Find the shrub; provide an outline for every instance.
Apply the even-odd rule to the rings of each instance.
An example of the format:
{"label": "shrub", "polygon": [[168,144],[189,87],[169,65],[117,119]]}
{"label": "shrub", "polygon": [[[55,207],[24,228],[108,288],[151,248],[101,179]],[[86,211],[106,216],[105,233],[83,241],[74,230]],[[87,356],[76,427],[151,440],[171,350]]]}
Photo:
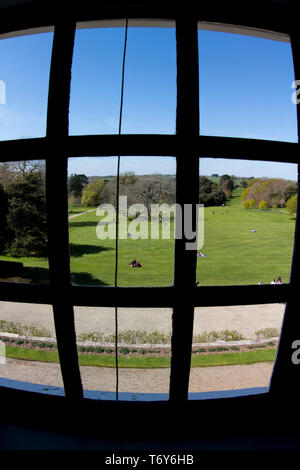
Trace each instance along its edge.
{"label": "shrub", "polygon": [[279,329],[270,327],[268,328],[266,328],[255,331],[256,338],[258,339],[262,339],[274,337],[279,337],[280,333]]}
{"label": "shrub", "polygon": [[296,214],[297,206],[297,195],[294,195],[287,201],[286,206],[287,213],[292,216]]}
{"label": "shrub", "polygon": [[249,201],[248,200],[244,200],[242,203],[242,207],[246,209],[249,209]]}
{"label": "shrub", "polygon": [[124,347],[119,349],[119,353],[124,354],[128,354],[129,353],[129,349]]}
{"label": "shrub", "polygon": [[267,210],[269,208],[269,204],[264,200],[261,200],[259,203],[259,209],[263,210]]}
{"label": "shrub", "polygon": [[51,337],[51,335],[49,331],[44,328],[33,325],[28,326],[26,325],[22,325],[21,323],[17,322],[8,321],[4,320],[0,320],[0,330],[3,331],[11,333],[19,334],[25,336],[34,336],[47,337]]}
{"label": "shrub", "polygon": [[196,343],[203,343],[219,341],[238,341],[243,340],[246,338],[237,330],[221,330],[219,331],[214,330],[207,332],[203,332],[193,337],[193,342]]}

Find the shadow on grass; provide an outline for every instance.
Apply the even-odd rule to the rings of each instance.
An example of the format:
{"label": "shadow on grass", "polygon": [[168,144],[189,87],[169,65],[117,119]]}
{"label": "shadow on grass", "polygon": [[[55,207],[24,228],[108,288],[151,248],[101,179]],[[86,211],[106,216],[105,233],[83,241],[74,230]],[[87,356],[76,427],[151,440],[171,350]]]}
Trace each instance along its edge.
{"label": "shadow on grass", "polygon": [[34,267],[24,267],[24,277],[25,279],[29,279],[33,283],[48,283],[49,281],[49,270],[48,268]]}
{"label": "shadow on grass", "polygon": [[109,247],[98,246],[96,245],[78,244],[70,243],[70,256],[75,257],[80,257],[84,255],[91,254],[97,254],[102,252],[103,251],[107,251],[113,249]]}
{"label": "shadow on grass", "polygon": [[79,272],[81,273],[73,273],[71,274],[71,278],[72,284],[77,285],[82,285],[101,286],[109,286],[109,284],[105,283],[105,282],[94,277],[92,274],[84,272]]}
{"label": "shadow on grass", "polygon": [[97,226],[98,222],[99,221],[75,221],[71,220],[73,221],[69,221],[69,228],[87,227],[93,227]]}

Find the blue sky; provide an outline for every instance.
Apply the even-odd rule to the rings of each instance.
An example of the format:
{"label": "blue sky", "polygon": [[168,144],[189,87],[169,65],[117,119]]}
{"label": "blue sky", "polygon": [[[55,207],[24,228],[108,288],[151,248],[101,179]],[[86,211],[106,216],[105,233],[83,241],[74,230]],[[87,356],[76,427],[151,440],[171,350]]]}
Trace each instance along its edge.
{"label": "blue sky", "polygon": [[[290,44],[271,40],[227,33],[199,31],[200,123],[200,132],[204,135],[213,135],[277,140],[297,142],[296,108],[291,99],[294,76]],[[176,55],[175,32],[173,28],[136,28],[129,28],[126,61],[122,133],[175,133],[176,103]],[[73,61],[69,120],[71,135],[94,134],[112,134],[118,132],[121,78],[124,32],[124,28],[78,29],[76,36]],[[45,33],[17,38],[4,39],[0,41],[0,79],[6,84],[6,104],[0,104],[0,140],[45,136],[48,83],[53,33]],[[201,174],[227,173],[239,176],[278,176],[296,180],[296,165],[251,162],[217,159],[200,159]],[[134,171],[138,174],[150,172],[175,173],[175,162],[173,158],[123,158],[121,162],[121,171]],[[69,161],[69,171],[73,173],[98,174],[114,174],[116,170],[116,158],[76,158]]]}

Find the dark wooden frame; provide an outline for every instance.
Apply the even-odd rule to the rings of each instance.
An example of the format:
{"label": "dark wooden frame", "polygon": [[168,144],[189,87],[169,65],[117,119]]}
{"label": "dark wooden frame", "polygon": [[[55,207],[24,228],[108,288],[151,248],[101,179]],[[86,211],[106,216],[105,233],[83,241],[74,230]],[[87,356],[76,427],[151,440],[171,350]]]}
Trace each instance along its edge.
{"label": "dark wooden frame", "polygon": [[[300,322],[298,313],[299,257],[299,208],[297,212],[295,242],[290,283],[282,286],[253,286],[195,287],[196,258],[195,253],[184,250],[184,240],[177,240],[175,246],[175,272],[174,285],[166,288],[127,288],[72,286],[70,281],[68,242],[67,197],[66,170],[68,157],[80,156],[141,155],[175,156],[177,161],[177,203],[197,203],[199,157],[231,158],[299,163],[299,143],[291,143],[246,139],[198,136],[199,114],[197,35],[197,20],[209,21],[269,30],[290,35],[295,65],[295,79],[300,78],[300,39],[292,12],[281,6],[260,10],[256,6],[244,10],[228,5],[226,10],[217,4],[211,8],[173,4],[151,1],[145,3],[133,2],[103,2],[97,7],[87,4],[84,11],[75,7],[70,14],[63,13],[58,5],[46,2],[46,7],[37,4],[4,9],[0,21],[0,33],[53,25],[55,29],[49,91],[47,133],[45,138],[0,142],[0,161],[13,161],[22,160],[45,159],[47,171],[48,226],[50,276],[50,285],[31,285],[0,283],[0,300],[53,304],[54,318],[66,398],[53,398],[54,410],[68,408],[74,400],[82,403],[82,420],[86,409],[108,409],[113,413],[127,413],[147,411],[150,418],[152,413],[173,412],[175,403],[177,416],[184,418],[186,410],[222,410],[226,401],[237,413],[247,405],[249,410],[262,409],[274,399],[289,395],[298,403],[299,371],[291,362],[291,342],[300,335]],[[176,20],[178,82],[176,135],[68,136],[68,108],[73,44],[76,21],[133,17]],[[83,399],[76,348],[73,305],[98,306],[114,306],[117,298],[119,307],[173,307],[172,363],[169,402],[147,405],[132,403],[123,408],[122,403],[106,404]],[[200,402],[187,402],[194,306],[203,306],[256,304],[279,302],[287,304],[277,359],[268,393],[259,396],[234,399],[207,400],[205,405]],[[63,201],[59,214],[55,214],[55,222],[59,223],[60,235],[54,224],[53,199],[55,195],[50,183],[55,178],[57,190]],[[4,398],[20,396],[20,393],[1,387],[0,392]],[[34,396],[34,400],[42,407],[46,398]],[[24,402],[32,403],[33,397],[22,394]],[[188,268],[184,276],[180,272],[183,261]],[[184,302],[185,316],[181,316],[183,298],[189,300]],[[298,131],[299,127],[299,109],[298,105]]]}

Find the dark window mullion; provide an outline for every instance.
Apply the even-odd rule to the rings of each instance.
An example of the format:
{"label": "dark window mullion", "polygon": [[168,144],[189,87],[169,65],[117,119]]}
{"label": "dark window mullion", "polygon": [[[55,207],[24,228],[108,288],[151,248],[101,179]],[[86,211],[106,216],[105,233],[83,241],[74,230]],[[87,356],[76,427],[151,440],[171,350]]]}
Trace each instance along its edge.
{"label": "dark window mullion", "polygon": [[73,306],[70,296],[71,288],[69,254],[68,226],[67,175],[67,157],[62,149],[62,144],[68,133],[68,116],[71,70],[75,30],[75,23],[68,23],[64,22],[55,26],[51,66],[48,102],[47,129],[48,147],[46,158],[46,185],[50,280],[53,293],[53,307],[55,328],[62,375],[65,389],[65,393],[68,398],[77,399],[82,398],[83,394],[77,353]]}
{"label": "dark window mullion", "polygon": [[[176,22],[177,56],[177,104],[176,131],[180,144],[177,149],[176,201],[181,208],[183,222],[185,213],[184,204],[192,204],[194,217],[196,205],[198,201],[199,162],[197,154],[188,145],[197,137],[199,130],[198,68],[197,27],[197,21],[192,19],[179,18]],[[196,259],[195,251],[186,250],[186,240],[182,226],[183,238],[175,240],[175,263],[174,282],[176,301],[173,311],[172,357],[171,364],[170,400],[180,402],[187,400],[189,379],[193,328],[194,308],[192,299],[187,292],[194,286],[196,278]]]}
{"label": "dark window mullion", "polygon": [[[292,354],[297,350],[291,346],[295,340],[300,340],[300,321],[298,305],[300,274],[299,276],[300,262],[300,252],[299,248],[300,240],[300,179],[299,162],[298,165],[298,196],[294,243],[294,248],[291,267],[290,286],[291,291],[286,306],[278,350],[270,385],[270,392],[281,397],[288,394],[289,400],[299,396],[300,379],[299,366],[292,361]],[[293,56],[295,80],[300,80],[300,62],[299,58],[300,50],[300,37],[298,25],[295,25],[293,31],[290,35]],[[300,104],[297,104],[298,152],[298,163],[299,161],[300,131]]]}

